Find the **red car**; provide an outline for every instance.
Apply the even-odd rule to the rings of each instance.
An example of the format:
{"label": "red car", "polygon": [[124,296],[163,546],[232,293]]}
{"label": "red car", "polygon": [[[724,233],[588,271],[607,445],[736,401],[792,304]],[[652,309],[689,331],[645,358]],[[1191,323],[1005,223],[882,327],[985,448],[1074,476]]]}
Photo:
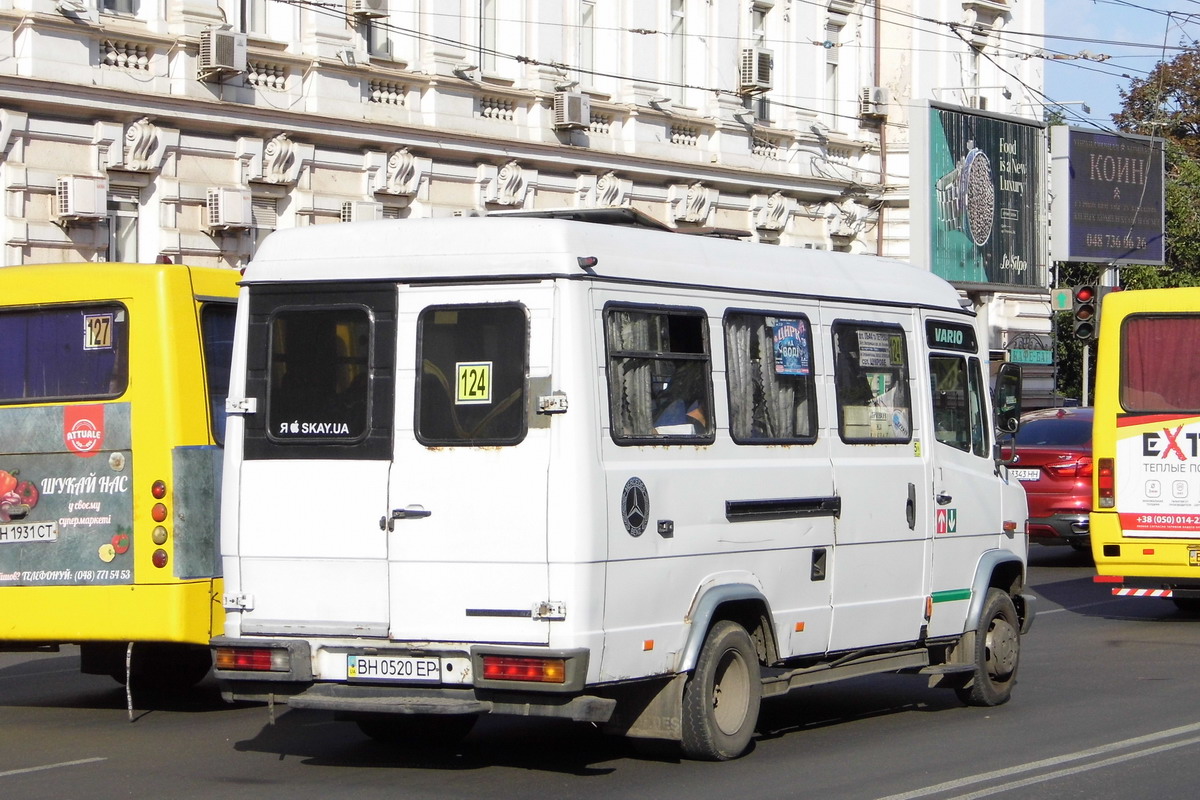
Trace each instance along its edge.
{"label": "red car", "polygon": [[1024,414],[1016,435],[1017,461],[1009,466],[1009,474],[1021,481],[1027,493],[1029,508],[1029,533],[1031,540],[1045,544],[1068,544],[1078,550],[1089,550],[1089,513],[1092,501],[1092,430],[1093,408],[1070,407],[1045,409]]}

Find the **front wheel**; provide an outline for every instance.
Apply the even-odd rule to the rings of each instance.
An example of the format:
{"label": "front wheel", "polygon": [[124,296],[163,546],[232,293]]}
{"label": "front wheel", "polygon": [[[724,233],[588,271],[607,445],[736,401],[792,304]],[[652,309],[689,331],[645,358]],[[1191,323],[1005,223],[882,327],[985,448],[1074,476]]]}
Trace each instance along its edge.
{"label": "front wheel", "polygon": [[975,637],[974,674],[969,685],[955,690],[960,699],[969,705],[980,706],[996,706],[1008,701],[1015,683],[1020,647],[1020,624],[1014,604],[1008,594],[996,588],[989,588]]}
{"label": "front wheel", "polygon": [[738,757],[746,750],[756,727],[762,693],[761,675],[756,651],[745,629],[732,621],[720,621],[708,632],[695,668],[684,689],[682,711],[682,751],[687,757],[700,760],[721,761]]}

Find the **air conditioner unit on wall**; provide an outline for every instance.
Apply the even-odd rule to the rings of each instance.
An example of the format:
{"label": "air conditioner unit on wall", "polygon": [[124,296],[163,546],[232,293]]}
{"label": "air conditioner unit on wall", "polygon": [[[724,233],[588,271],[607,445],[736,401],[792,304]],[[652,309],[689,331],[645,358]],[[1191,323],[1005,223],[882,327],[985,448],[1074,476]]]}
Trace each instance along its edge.
{"label": "air conditioner unit on wall", "polygon": [[553,115],[553,128],[561,129],[587,128],[591,125],[590,97],[584,94],[575,92],[556,92],[554,96]]}
{"label": "air conditioner unit on wall", "polygon": [[349,14],[356,17],[365,18],[378,18],[387,16],[387,0],[347,0],[347,6]]}
{"label": "air conditioner unit on wall", "polygon": [[986,96],[975,95],[969,96],[969,107],[980,110],[987,110],[988,105]]}
{"label": "air conditioner unit on wall", "polygon": [[368,201],[343,201],[341,208],[340,221],[345,222],[355,222],[379,220],[383,218],[383,203]]}
{"label": "air conditioner unit on wall", "polygon": [[875,86],[876,87],[864,87],[861,92],[860,99],[860,115],[867,117],[877,117],[882,118],[887,117],[889,110],[890,94],[888,88]]}
{"label": "air conditioner unit on wall", "polygon": [[55,216],[64,220],[89,220],[107,217],[108,189],[108,181],[104,178],[88,176],[62,176],[56,180]]}
{"label": "air conditioner unit on wall", "polygon": [[244,72],[247,65],[247,38],[245,33],[224,29],[211,28],[201,31],[198,64],[198,71],[201,79],[205,80],[227,74]]}
{"label": "air conditioner unit on wall", "polygon": [[206,193],[206,225],[211,230],[245,229],[252,227],[252,194],[249,190],[223,187],[209,187]]}
{"label": "air conditioner unit on wall", "polygon": [[763,92],[772,89],[773,61],[773,55],[772,51],[759,47],[743,48],[739,73],[739,92],[745,94]]}

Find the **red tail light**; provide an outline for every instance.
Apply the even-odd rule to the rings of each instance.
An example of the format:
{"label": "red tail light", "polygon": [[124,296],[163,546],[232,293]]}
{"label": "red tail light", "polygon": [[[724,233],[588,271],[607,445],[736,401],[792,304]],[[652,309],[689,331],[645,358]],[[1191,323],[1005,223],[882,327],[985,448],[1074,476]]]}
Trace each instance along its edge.
{"label": "red tail light", "polygon": [[1114,461],[1111,457],[1098,459],[1095,484],[1097,489],[1099,508],[1115,508],[1115,488]]}
{"label": "red tail light", "polygon": [[565,660],[560,658],[530,658],[507,656],[494,656],[484,655],[483,660],[483,677],[490,680],[499,680],[533,682],[565,683]]}
{"label": "red tail light", "polygon": [[283,671],[288,669],[288,654],[286,650],[265,648],[221,647],[216,649],[215,660],[216,668],[223,670],[267,671]]}

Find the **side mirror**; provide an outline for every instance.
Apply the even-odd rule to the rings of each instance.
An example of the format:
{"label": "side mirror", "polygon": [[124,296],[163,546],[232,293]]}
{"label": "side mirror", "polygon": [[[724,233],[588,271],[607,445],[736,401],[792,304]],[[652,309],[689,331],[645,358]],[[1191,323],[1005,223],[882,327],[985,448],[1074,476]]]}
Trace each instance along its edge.
{"label": "side mirror", "polygon": [[997,375],[994,392],[993,402],[996,430],[1003,434],[1015,434],[1018,429],[1021,411],[1022,375],[1019,365],[1007,362],[1000,365]]}

